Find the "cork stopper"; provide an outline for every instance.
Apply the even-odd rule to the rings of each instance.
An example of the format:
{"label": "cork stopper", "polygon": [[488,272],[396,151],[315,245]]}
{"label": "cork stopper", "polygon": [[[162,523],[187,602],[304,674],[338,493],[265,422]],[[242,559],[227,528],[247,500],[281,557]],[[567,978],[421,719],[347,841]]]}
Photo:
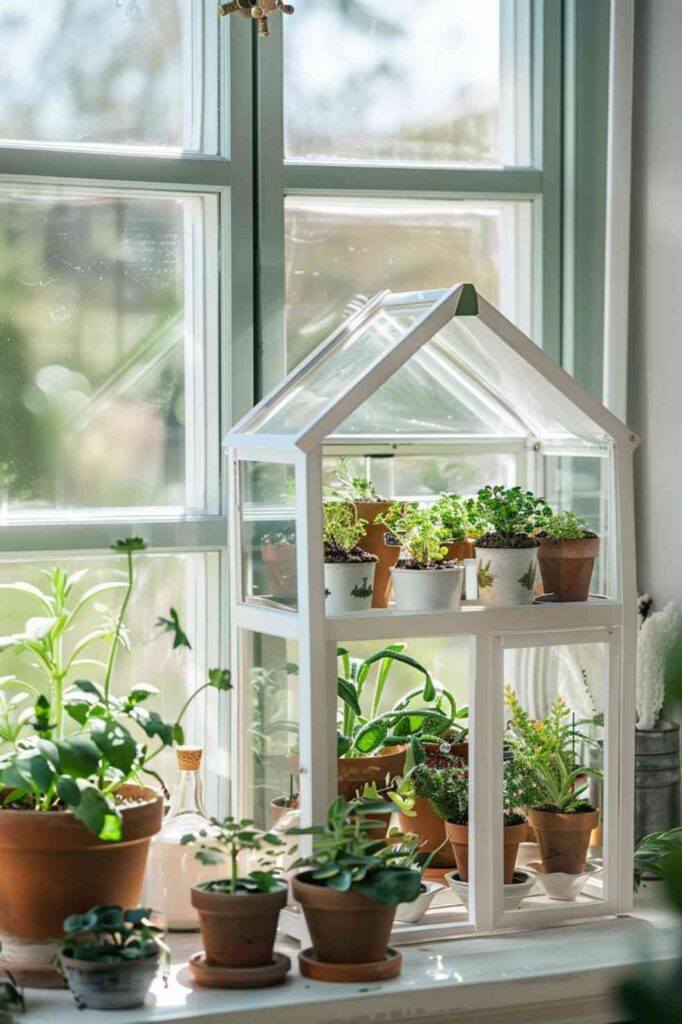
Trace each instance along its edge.
{"label": "cork stopper", "polygon": [[181,771],[198,771],[200,770],[203,751],[202,747],[182,746],[176,747],[176,755],[178,767]]}

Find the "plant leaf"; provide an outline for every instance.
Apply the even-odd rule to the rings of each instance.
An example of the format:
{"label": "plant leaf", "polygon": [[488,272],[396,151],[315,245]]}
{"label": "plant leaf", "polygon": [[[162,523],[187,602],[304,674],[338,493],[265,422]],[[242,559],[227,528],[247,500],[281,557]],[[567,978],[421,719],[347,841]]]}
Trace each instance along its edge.
{"label": "plant leaf", "polygon": [[183,646],[191,651],[191,644],[180,623],[178,614],[175,608],[170,607],[169,618],[159,617],[157,620],[157,626],[164,632],[173,634],[173,650]]}

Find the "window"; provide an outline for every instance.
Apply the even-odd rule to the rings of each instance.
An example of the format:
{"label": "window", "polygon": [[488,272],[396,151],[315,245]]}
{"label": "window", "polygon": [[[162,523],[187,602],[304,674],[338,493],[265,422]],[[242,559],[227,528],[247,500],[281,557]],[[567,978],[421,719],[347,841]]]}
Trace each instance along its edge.
{"label": "window", "polygon": [[[257,41],[246,18],[218,18],[213,0],[108,0],[53,0],[37,9],[21,0],[2,0],[0,18],[4,55],[0,76],[0,580],[40,580],[40,570],[57,562],[87,568],[94,583],[116,569],[109,545],[117,538],[137,533],[148,542],[132,612],[135,655],[130,666],[182,693],[211,665],[229,662],[230,631],[226,600],[228,573],[241,573],[247,599],[257,606],[267,593],[286,609],[298,601],[291,473],[266,475],[255,460],[247,483],[268,514],[256,521],[243,509],[252,558],[248,564],[228,565],[225,475],[220,442],[229,427],[370,295],[385,289],[408,292],[469,280],[552,355],[581,370],[597,358],[579,346],[598,332],[598,319],[578,303],[572,329],[567,303],[596,279],[599,201],[590,206],[590,224],[574,234],[572,275],[563,248],[571,221],[564,186],[571,146],[562,148],[562,97],[588,95],[585,64],[603,68],[604,0],[596,33],[582,14],[573,29],[550,0],[421,0],[418,19],[411,0],[304,0],[292,19],[271,18],[271,38]],[[380,444],[368,445],[360,463],[387,494],[423,498],[450,487],[470,493],[490,479],[509,484],[524,478],[533,459],[515,440],[485,454],[464,448],[446,459],[426,443],[387,453]],[[563,506],[579,497],[586,516],[598,519],[607,481],[598,461],[556,450],[532,465]],[[197,710],[196,733],[208,746],[209,800],[216,807],[227,798],[229,756],[241,729],[259,729],[255,716],[228,724],[227,704]],[[299,713],[295,653],[254,633],[245,637],[251,663],[280,713],[295,722]],[[172,602],[194,644],[187,656],[158,657],[153,622]],[[265,801],[269,771],[254,748],[248,758],[234,754],[239,791]],[[592,195],[600,159],[597,145],[576,149],[572,180]],[[22,626],[28,607],[0,595],[0,614],[8,632]],[[284,533],[293,537],[285,560],[275,561],[268,538]],[[401,403],[409,381],[403,377],[386,397]],[[343,438],[335,438],[324,469],[343,453]],[[274,740],[278,786],[288,771]],[[435,395],[429,431],[442,411]],[[480,432],[480,417],[471,414],[471,435]],[[562,89],[570,72],[580,89]]]}
{"label": "window", "polygon": [[[119,678],[149,679],[162,689],[160,711],[170,717],[212,665],[228,664],[224,595],[227,567],[221,439],[233,413],[226,381],[235,381],[237,414],[251,405],[252,387],[243,370],[252,364],[247,315],[234,311],[231,245],[238,234],[243,252],[251,253],[251,184],[231,183],[236,165],[228,156],[250,113],[234,125],[228,104],[249,105],[249,25],[220,21],[213,0],[172,0],[161,8],[150,0],[55,0],[39,10],[11,0],[0,9],[0,31],[7,56],[0,71],[0,533],[0,582],[44,583],[43,571],[58,563],[70,571],[88,570],[83,587],[117,577],[122,566],[109,547],[119,537],[142,535],[149,548],[137,561],[136,588],[128,613],[132,657],[118,661]],[[189,734],[208,747],[210,801],[215,808],[227,798],[227,707],[199,706]],[[19,631],[35,611],[30,601],[0,590],[3,632]],[[192,642],[192,651],[173,652],[154,624],[174,606]],[[247,357],[243,364],[229,345],[234,330]],[[239,280],[240,297],[249,306],[250,285]]]}

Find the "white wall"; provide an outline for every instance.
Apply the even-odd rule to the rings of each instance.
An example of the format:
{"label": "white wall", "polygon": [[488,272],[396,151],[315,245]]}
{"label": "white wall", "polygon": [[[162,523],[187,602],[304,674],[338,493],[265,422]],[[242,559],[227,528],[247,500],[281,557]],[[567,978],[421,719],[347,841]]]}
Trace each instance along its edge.
{"label": "white wall", "polygon": [[658,608],[671,599],[677,599],[682,607],[682,0],[637,0],[636,9],[632,193],[633,201],[631,283],[630,388],[628,421],[644,441],[636,457],[639,587],[652,593]]}

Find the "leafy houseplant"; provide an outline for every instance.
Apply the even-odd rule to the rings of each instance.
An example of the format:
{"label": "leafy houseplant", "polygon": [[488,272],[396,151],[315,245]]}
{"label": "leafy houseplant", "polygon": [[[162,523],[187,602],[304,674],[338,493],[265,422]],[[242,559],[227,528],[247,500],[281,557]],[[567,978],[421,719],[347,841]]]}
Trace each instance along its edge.
{"label": "leafy houseplant", "polygon": [[587,523],[572,512],[566,511],[549,516],[545,519],[537,536],[540,543],[538,558],[544,592],[553,595],[555,601],[587,601],[595,559],[599,552],[599,538],[587,528]]}
{"label": "leafy houseplant", "polygon": [[482,525],[475,503],[469,502],[454,493],[443,493],[430,508],[430,513],[438,525],[442,528],[448,559],[461,560],[475,557],[474,540],[482,531]]}
{"label": "leafy houseplant", "polygon": [[518,486],[509,488],[498,485],[479,489],[476,499],[468,499],[466,507],[483,524],[484,532],[474,542],[480,561],[478,571],[479,598],[482,603],[493,606],[529,604],[533,602],[537,571],[537,550],[539,546],[535,533],[552,513],[544,499]]}
{"label": "leafy houseplant", "polygon": [[438,518],[433,516],[429,509],[420,508],[417,503],[396,504],[378,519],[387,529],[394,540],[401,547],[401,555],[396,564],[391,570],[396,606],[400,610],[429,611],[456,608],[460,606],[464,573],[463,565],[446,560],[448,549],[444,542],[448,539],[446,531]]}
{"label": "leafy houseplant", "polygon": [[[160,781],[153,762],[162,749],[184,741],[182,719],[197,694],[206,688],[231,689],[229,671],[212,669],[206,682],[190,696],[174,721],[166,722],[149,706],[157,690],[147,683],[136,683],[124,697],[112,693],[117,654],[131,646],[124,620],[134,585],[134,556],[145,548],[144,541],[133,538],[115,543],[114,550],[124,558],[125,578],[81,590],[86,570],[69,576],[59,567],[47,573],[49,588],[44,591],[28,583],[4,584],[3,588],[30,595],[44,614],[28,621],[24,633],[3,639],[3,648],[33,661],[46,681],[43,689],[10,676],[2,682],[14,695],[5,703],[0,723],[5,749],[0,758],[0,781],[5,791],[0,813],[0,933],[35,940],[50,939],[59,934],[65,916],[103,901],[133,907],[139,897],[151,836],[161,827],[162,795],[144,785],[145,777]],[[102,612],[99,624],[84,633],[78,630],[84,613],[108,592],[120,593],[121,599],[116,613]],[[175,648],[190,646],[174,608],[167,617],[158,619],[161,630],[169,633]],[[99,681],[79,677],[85,666],[99,674]],[[97,658],[102,645],[109,645],[104,659]]]}
{"label": "leafy houseplant", "polygon": [[592,830],[598,825],[599,813],[583,796],[587,788],[586,776],[601,777],[601,772],[580,763],[576,751],[578,744],[591,742],[578,728],[586,722],[573,722],[569,707],[558,696],[544,721],[535,721],[526,713],[512,687],[505,686],[505,701],[511,712],[509,741],[515,752],[515,758],[533,771],[539,793],[528,807],[529,821],[536,834],[545,871],[579,874],[583,871]]}
{"label": "leafy houseplant", "polygon": [[323,505],[324,515],[323,533],[325,566],[325,607],[328,614],[341,614],[370,607],[372,597],[377,556],[369,553],[360,546],[365,534],[366,521],[357,517],[354,507],[344,503],[328,502]]}
{"label": "leafy houseplant", "polygon": [[[387,781],[403,772],[408,741],[415,736],[436,738],[452,729],[456,722],[469,713],[464,709],[458,709],[454,698],[441,684],[434,682],[426,667],[405,653],[406,643],[393,643],[364,659],[352,658],[346,648],[338,648],[339,670],[337,684],[340,703],[337,740],[339,792],[349,801],[366,784],[375,782],[385,789]],[[403,664],[423,677],[423,683],[404,694],[386,711],[381,710],[382,701],[395,664]]]}
{"label": "leafy houseplant", "polygon": [[[434,770],[424,763],[417,766],[412,776],[414,795],[428,800],[438,815],[444,820],[446,834],[453,848],[460,881],[468,883],[469,765],[461,759],[455,759],[450,766]],[[504,885],[513,884],[516,858],[519,844],[526,838],[526,818],[519,810],[534,800],[538,790],[533,773],[518,759],[512,758],[504,761],[503,784]]]}
{"label": "leafy houseplant", "polygon": [[143,1004],[150,985],[157,971],[160,957],[164,958],[164,979],[170,964],[170,951],[163,940],[162,930],[150,923],[151,910],[143,908],[125,910],[116,905],[99,905],[82,914],[70,915],[63,923],[64,937],[61,941],[61,966],[78,1007],[109,1010],[134,1008]]}
{"label": "leafy houseplant", "polygon": [[4,976],[0,981],[0,1024],[12,1024],[15,1020],[15,1013],[25,1013],[25,1003],[22,991],[17,984],[13,975],[10,971],[6,971]]}
{"label": "leafy houseplant", "polygon": [[347,460],[342,457],[335,472],[330,491],[331,497],[352,507],[358,519],[364,520],[365,530],[362,542],[363,548],[369,553],[377,556],[374,578],[374,584],[371,604],[373,608],[387,607],[390,599],[391,582],[390,569],[394,565],[399,553],[396,548],[386,545],[384,541],[385,531],[378,518],[389,509],[391,503],[378,494],[373,483],[364,477],[353,474]]}
{"label": "leafy houseplant", "polygon": [[[292,881],[293,896],[302,906],[317,961],[329,965],[344,965],[345,969],[330,974],[330,980],[349,981],[358,976],[353,966],[384,962],[397,904],[411,902],[420,894],[421,874],[413,866],[405,866],[405,850],[401,851],[396,837],[385,839],[372,838],[376,814],[390,813],[393,805],[381,801],[347,800],[340,796],[329,806],[326,823],[308,828],[287,830],[289,835],[312,835],[313,849],[311,855],[300,858],[293,865],[293,869],[304,869]],[[302,958],[301,967],[306,974],[306,962]]]}
{"label": "leafy houseplant", "polygon": [[[286,903],[287,885],[280,877],[275,857],[287,845],[276,833],[256,830],[251,819],[238,820],[227,816],[224,820],[212,819],[210,830],[184,836],[182,844],[198,844],[197,859],[207,865],[227,863],[229,870],[225,879],[202,883],[192,888],[192,904],[198,912],[207,961],[211,965],[230,968],[259,968],[271,964],[279,912]],[[246,873],[241,873],[239,860],[242,855],[259,856],[258,867]]]}

